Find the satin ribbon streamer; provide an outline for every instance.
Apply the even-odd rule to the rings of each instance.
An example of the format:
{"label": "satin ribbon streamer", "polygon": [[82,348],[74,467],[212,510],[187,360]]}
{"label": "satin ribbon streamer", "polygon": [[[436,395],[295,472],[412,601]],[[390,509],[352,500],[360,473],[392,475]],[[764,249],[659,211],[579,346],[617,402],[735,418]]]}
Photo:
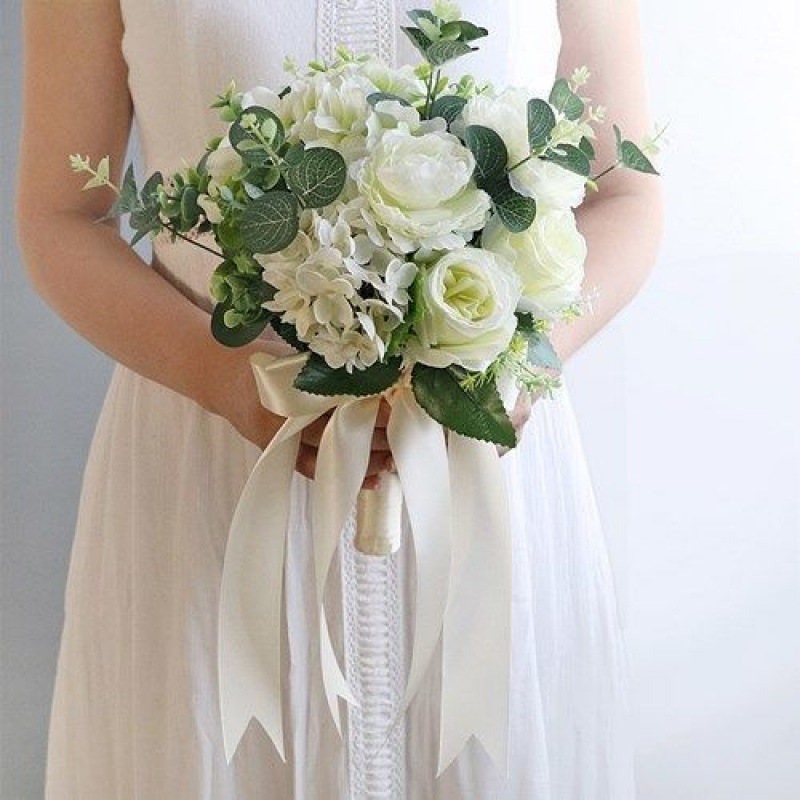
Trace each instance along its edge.
{"label": "satin ribbon streamer", "polygon": [[[383,394],[392,406],[387,432],[413,534],[416,563],[416,620],[408,683],[397,716],[402,715],[417,692],[442,636],[442,690],[438,775],[454,760],[472,734],[476,736],[505,775],[507,770],[510,662],[511,560],[508,503],[503,473],[494,445],[450,433],[446,442],[444,429],[420,408],[408,383],[402,381]],[[243,490],[232,519],[223,568],[218,621],[218,666],[220,707],[226,760],[229,764],[252,716],[259,720],[285,762],[281,692],[281,632],[283,581],[292,482],[302,429],[329,410],[333,411],[319,445],[312,495],[312,526],[322,676],[329,709],[341,735],[338,697],[359,705],[341,670],[330,639],[323,600],[324,588],[342,530],[355,502],[366,470],[381,395],[366,397],[311,395],[292,386],[308,355],[280,357],[260,353],[250,357],[262,405],[288,419],[259,458]]]}

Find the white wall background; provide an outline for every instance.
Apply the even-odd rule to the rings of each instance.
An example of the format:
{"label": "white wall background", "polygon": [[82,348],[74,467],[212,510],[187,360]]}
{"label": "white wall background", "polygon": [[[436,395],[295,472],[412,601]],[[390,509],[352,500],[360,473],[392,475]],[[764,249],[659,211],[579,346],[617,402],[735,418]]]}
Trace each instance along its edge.
{"label": "white wall background", "polygon": [[759,3],[728,0],[641,0],[651,102],[659,120],[670,120],[671,146],[663,162],[668,203],[666,241],[656,272],[637,302],[577,358],[569,371],[620,586],[634,682],[639,739],[639,779],[641,800],[797,800],[800,796],[800,296],[798,88],[800,84],[800,6],[792,0],[767,0]]}
{"label": "white wall background", "polygon": [[[671,147],[664,162],[668,206],[667,237],[658,268],[640,299],[578,357],[570,368],[570,379],[608,533],[624,611],[635,690],[641,800],[797,800],[800,796],[800,321],[800,281],[798,103],[800,9],[794,0],[641,0],[653,108],[660,120],[671,120]],[[61,618],[64,580],[83,462],[108,376],[109,363],[48,311],[29,289],[13,241],[11,193],[15,171],[19,80],[19,0],[0,2],[2,101],[0,105],[0,246],[2,277],[0,296],[0,482],[2,645],[0,649],[0,800],[33,800],[41,797],[46,726]]]}

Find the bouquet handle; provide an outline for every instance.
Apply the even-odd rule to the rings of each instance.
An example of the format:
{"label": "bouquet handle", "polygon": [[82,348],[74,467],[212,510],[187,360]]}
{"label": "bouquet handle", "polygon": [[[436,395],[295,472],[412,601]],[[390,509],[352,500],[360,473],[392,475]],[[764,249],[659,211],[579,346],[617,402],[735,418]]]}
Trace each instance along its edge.
{"label": "bouquet handle", "polygon": [[374,489],[361,489],[357,500],[356,529],[353,546],[360,552],[367,555],[384,556],[390,555],[398,550],[401,542],[403,497],[402,488],[399,478],[395,473],[386,472],[381,475],[380,485]]}

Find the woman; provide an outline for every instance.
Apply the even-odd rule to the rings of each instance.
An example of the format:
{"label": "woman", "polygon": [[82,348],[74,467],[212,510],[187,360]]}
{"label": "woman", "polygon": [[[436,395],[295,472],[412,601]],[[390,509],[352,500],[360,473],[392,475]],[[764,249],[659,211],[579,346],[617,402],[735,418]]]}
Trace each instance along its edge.
{"label": "woman", "polygon": [[[110,225],[94,224],[110,200],[66,178],[67,153],[109,154],[119,176],[135,112],[148,171],[175,169],[221,128],[205,102],[235,77],[238,85],[281,84],[281,58],[291,52],[299,62],[328,55],[338,42],[400,62],[415,58],[396,33],[409,3],[376,0],[218,3],[211,0],[83,0],[79,3],[29,2],[26,8],[26,86],[19,208],[20,236],[31,279],[44,298],[82,335],[117,361],[87,463],[67,586],[65,618],[50,726],[47,777],[47,800],[254,800],[258,798],[492,798],[514,800],[629,800],[634,794],[626,704],[624,658],[607,560],[580,446],[565,392],[536,403],[523,430],[526,409],[518,408],[521,444],[503,459],[512,497],[514,564],[510,770],[503,777],[474,739],[437,780],[438,676],[433,667],[403,720],[382,748],[382,737],[403,684],[413,611],[408,534],[398,555],[388,559],[364,558],[352,549],[350,525],[341,535],[341,575],[334,578],[331,626],[362,707],[348,709],[342,743],[326,708],[318,669],[307,520],[308,490],[323,422],[306,430],[294,480],[286,587],[286,764],[256,723],[249,727],[230,765],[223,755],[217,693],[216,614],[223,553],[232,511],[250,468],[283,421],[260,406],[247,357],[259,349],[286,352],[271,336],[232,352],[210,337],[207,277],[215,264],[190,246],[157,242],[150,270]],[[578,213],[589,247],[586,287],[596,293],[593,313],[556,332],[557,348],[566,360],[634,296],[652,264],[659,232],[659,197],[655,181],[617,170]],[[593,71],[592,95],[610,100],[610,114],[635,138],[647,128],[635,0],[562,0],[557,10],[563,41],[557,66],[563,75],[585,62]],[[485,4],[464,2],[464,17],[488,24],[491,38],[465,69],[504,82],[523,82],[545,91],[555,71],[558,40],[555,5],[516,0]],[[367,487],[391,466],[382,413],[374,434]],[[598,147],[600,163],[614,161],[613,137],[605,130]],[[537,68],[530,52],[555,58]]]}

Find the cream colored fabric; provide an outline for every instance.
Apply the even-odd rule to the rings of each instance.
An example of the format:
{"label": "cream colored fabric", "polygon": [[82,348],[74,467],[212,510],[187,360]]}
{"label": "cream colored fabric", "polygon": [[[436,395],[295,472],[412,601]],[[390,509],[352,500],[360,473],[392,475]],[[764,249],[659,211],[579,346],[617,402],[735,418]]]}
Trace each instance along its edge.
{"label": "cream colored fabric", "polygon": [[[584,458],[566,391],[537,404],[520,446],[501,461],[510,488],[513,556],[510,776],[504,781],[475,739],[437,780],[439,673],[431,668],[402,722],[386,736],[385,727],[402,694],[413,630],[414,556],[408,535],[394,557],[365,557],[351,547],[353,516],[346,524],[325,596],[334,647],[362,706],[342,706],[344,739],[339,738],[326,703],[319,667],[317,606],[309,535],[309,481],[296,474],[291,485],[283,650],[286,765],[255,720],[251,723],[230,766],[225,763],[217,686],[216,617],[224,549],[233,509],[259,452],[226,422],[179,395],[117,365],[99,419],[86,469],[65,597],[65,618],[52,708],[47,773],[47,800],[334,800],[373,798],[436,800],[632,800],[632,758],[625,694],[626,670],[609,566]],[[387,0],[235,0],[121,0],[125,26],[123,46],[145,160],[142,171],[176,169],[221,128],[208,103],[233,77],[243,87],[258,83],[282,86],[282,56],[292,54],[299,61],[326,54],[337,40],[406,62],[413,54],[394,29],[408,5]],[[462,68],[499,81],[524,83],[544,92],[551,80],[559,42],[553,0],[470,1],[462,3],[466,16],[491,28],[491,39]],[[210,309],[206,284],[215,259],[187,245],[157,242],[157,267],[195,303]]]}

